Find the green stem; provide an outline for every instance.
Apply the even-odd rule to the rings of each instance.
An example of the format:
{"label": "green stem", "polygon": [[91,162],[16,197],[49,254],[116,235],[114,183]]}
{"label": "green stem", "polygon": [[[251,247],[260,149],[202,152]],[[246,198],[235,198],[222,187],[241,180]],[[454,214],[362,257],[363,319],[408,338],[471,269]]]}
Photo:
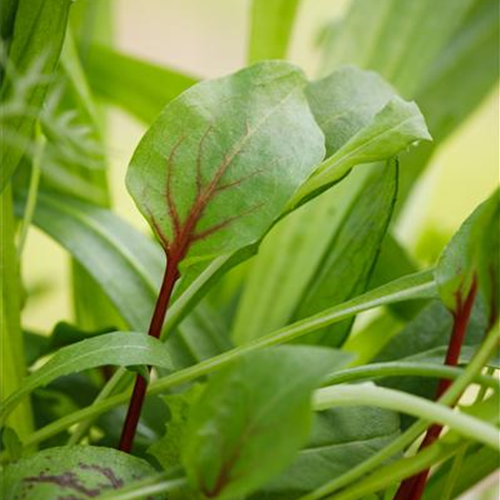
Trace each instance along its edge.
{"label": "green stem", "polygon": [[[387,446],[347,472],[335,478],[314,491],[303,496],[298,500],[318,500],[335,492],[358,479],[381,465],[395,455],[403,450],[422,434],[427,428],[427,422],[419,420]],[[448,406],[453,405],[467,387],[481,371],[498,347],[500,334],[497,323],[491,330],[476,354],[462,374],[450,387],[438,402]]]}
{"label": "green stem", "polygon": [[316,411],[322,411],[333,407],[356,406],[372,406],[392,410],[421,418],[430,423],[438,423],[449,427],[465,437],[479,441],[495,450],[500,451],[499,433],[496,427],[466,414],[454,411],[447,407],[429,400],[400,391],[377,386],[373,384],[331,386],[317,390],[314,395],[313,406]]}
{"label": "green stem", "polygon": [[[444,378],[454,380],[460,377],[464,370],[460,368],[436,364],[404,361],[376,363],[368,365],[344,369],[334,373],[327,381],[324,385],[334,385],[359,380],[367,379],[371,380],[389,377],[414,376],[436,378]],[[496,391],[500,390],[499,380],[493,376],[478,375],[474,378],[474,382],[481,385],[481,391],[490,388]]]}
{"label": "green stem", "polygon": [[38,124],[36,128],[35,141],[35,149],[31,169],[31,173],[26,204],[19,234],[17,250],[19,258],[21,257],[26,241],[29,228],[32,222],[36,204],[41,173],[41,162],[46,141],[45,137],[42,133]]}
{"label": "green stem", "polygon": [[[460,475],[461,468],[469,446],[466,443],[458,452],[452,464],[445,483],[443,490],[441,494],[442,500],[447,500],[451,499],[454,489]],[[484,400],[487,392],[487,387],[482,385],[476,397],[474,402],[478,403]],[[489,366],[486,371],[489,376],[491,376],[495,373],[495,369]]]}
{"label": "green stem", "polygon": [[[242,346],[238,347],[190,367],[171,374],[150,384],[147,393],[151,395],[160,394],[171,388],[208,374],[237,359],[244,354],[271,346],[288,342],[316,330],[343,320],[370,309],[401,301],[433,296],[436,288],[431,271],[405,277],[378,288],[314,316],[305,319],[271,333]],[[66,416],[46,426],[32,434],[25,442],[26,445],[37,443],[61,432],[73,425],[84,420],[93,418],[128,401],[129,394],[125,393],[110,397]]]}
{"label": "green stem", "polygon": [[390,486],[399,482],[447,459],[455,453],[460,444],[446,444],[441,441],[437,441],[433,444],[411,458],[405,458],[397,462],[381,468],[378,473],[370,476],[366,479],[339,493],[328,497],[324,500],[357,500],[373,493],[384,490]]}
{"label": "green stem", "polygon": [[[24,346],[20,320],[21,304],[21,291],[18,258],[15,243],[15,221],[13,213],[11,188],[9,184],[0,195],[0,348],[2,376],[0,378],[0,397],[2,401],[19,388],[26,373]],[[29,400],[25,400],[8,419],[7,424],[13,428],[22,440],[28,438],[33,428],[33,419],[31,407]]]}
{"label": "green stem", "polygon": [[104,494],[98,497],[97,500],[137,500],[147,498],[154,495],[175,491],[185,486],[187,483],[185,478],[168,479],[165,473],[162,474],[154,475],[139,481],[137,481],[125,487]]}
{"label": "green stem", "polygon": [[456,483],[459,477],[463,462],[465,456],[468,448],[468,444],[464,444],[459,450],[454,459],[445,484],[441,496],[441,500],[449,500],[451,497]]}

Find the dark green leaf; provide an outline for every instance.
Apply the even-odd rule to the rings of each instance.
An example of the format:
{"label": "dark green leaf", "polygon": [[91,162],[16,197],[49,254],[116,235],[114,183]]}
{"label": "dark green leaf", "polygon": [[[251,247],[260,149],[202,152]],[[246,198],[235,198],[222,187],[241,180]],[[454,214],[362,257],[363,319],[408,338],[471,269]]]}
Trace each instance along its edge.
{"label": "dark green leaf", "polygon": [[[16,14],[13,37],[9,53],[9,62],[17,74],[23,75],[35,68],[39,69],[37,80],[28,87],[25,94],[20,97],[27,112],[20,116],[14,116],[6,120],[1,124],[3,129],[0,141],[1,160],[2,166],[0,173],[0,191],[2,191],[16,169],[24,154],[32,135],[37,116],[41,109],[46,95],[50,78],[57,64],[65,34],[68,13],[71,0],[20,0]],[[9,99],[19,91],[14,82],[6,79],[2,84],[1,95],[2,101]]]}
{"label": "dark green leaf", "polygon": [[301,450],[291,466],[275,479],[270,482],[264,489],[255,496],[255,500],[291,500],[317,488],[328,481],[346,472],[372,455],[385,446],[399,434],[399,416],[394,412],[376,408],[360,407],[341,408],[320,412],[316,415],[311,438],[306,446]]}
{"label": "dark green leaf", "polygon": [[324,156],[323,136],[313,118],[301,89],[305,86],[304,76],[296,67],[280,62],[268,62],[255,65],[224,78],[200,83],[166,106],[161,115],[144,136],[134,154],[127,172],[127,186],[133,198],[173,260],[184,265],[235,251],[259,240],[282,211],[288,199]]}
{"label": "dark green leaf", "polygon": [[192,408],[184,442],[183,461],[190,478],[205,495],[225,499],[243,496],[253,491],[278,473],[291,462],[295,454],[307,438],[311,416],[311,394],[328,372],[337,368],[346,361],[345,355],[337,351],[326,349],[287,346],[249,354],[211,377],[207,388]]}
{"label": "dark green leaf", "polygon": [[498,229],[500,222],[500,213],[499,194],[497,190],[491,197],[477,208],[461,226],[443,252],[436,267],[435,273],[436,281],[442,301],[451,311],[455,311],[466,298],[472,286],[474,280],[479,280],[479,285],[486,293],[486,298],[493,308],[497,309],[498,271]]}
{"label": "dark green leaf", "polygon": [[120,53],[112,49],[102,46],[92,46],[86,62],[86,72],[93,91],[111,102],[125,109],[144,122],[150,123],[155,119],[166,104],[187,89],[196,83],[198,79],[158,65]]}
{"label": "dark green leaf", "polygon": [[[365,291],[391,218],[397,190],[397,166],[393,163],[391,167],[380,165],[367,180],[366,184],[342,222],[325,255],[299,303],[295,315],[295,320],[310,316],[333,305],[338,304]],[[301,341],[333,346],[337,346],[342,343],[352,324],[352,320],[314,333]]]}
{"label": "dark green leaf", "polygon": [[9,499],[39,500],[44,499],[63,499],[82,500],[96,497],[107,491],[117,489],[135,480],[144,478],[155,473],[154,469],[146,462],[130,455],[112,449],[87,446],[73,446],[71,447],[49,448],[28,458],[23,459],[7,467],[2,473],[2,479],[0,489],[2,498]]}
{"label": "dark green leaf", "polygon": [[47,384],[59,377],[91,368],[108,365],[128,366],[137,365],[149,365],[158,366],[172,370],[173,368],[168,348],[158,340],[145,334],[129,332],[112,332],[79,342],[70,346],[59,349],[54,356],[40,368],[27,377],[19,389],[7,398],[2,405],[2,421],[4,421],[8,414],[18,403],[24,397],[36,388]]}
{"label": "dark green leaf", "polygon": [[187,390],[181,393],[168,395],[162,398],[167,406],[170,414],[170,418],[166,423],[166,433],[162,438],[153,443],[148,450],[148,453],[154,456],[162,467],[167,470],[178,467],[181,462],[181,455],[183,439],[187,424],[190,410],[200,396],[203,386],[199,384],[194,384]]}
{"label": "dark green leaf", "polygon": [[287,52],[296,14],[301,0],[252,0],[251,5],[251,22],[248,47],[248,62],[251,63],[267,59],[286,59]]}

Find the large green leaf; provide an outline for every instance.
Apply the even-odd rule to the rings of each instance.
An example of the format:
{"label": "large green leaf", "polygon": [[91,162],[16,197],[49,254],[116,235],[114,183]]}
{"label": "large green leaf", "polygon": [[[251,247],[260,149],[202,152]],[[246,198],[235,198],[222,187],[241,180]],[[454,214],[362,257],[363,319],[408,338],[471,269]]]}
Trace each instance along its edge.
{"label": "large green leaf", "polygon": [[35,81],[31,81],[29,87],[21,89],[16,86],[15,78],[5,79],[1,89],[1,101],[16,98],[26,111],[19,115],[12,115],[2,121],[2,132],[0,140],[1,161],[0,178],[0,191],[2,191],[16,169],[24,154],[33,133],[35,122],[44,102],[51,76],[57,64],[65,34],[70,0],[21,0],[17,9],[13,37],[9,53],[9,61],[16,74],[24,75],[36,68],[38,72]]}
{"label": "large green leaf", "polygon": [[192,482],[207,496],[228,499],[243,496],[253,491],[275,475],[291,462],[295,454],[307,438],[311,417],[311,394],[328,372],[333,370],[346,362],[345,354],[329,349],[294,347],[288,346],[245,355],[235,363],[225,368],[210,379],[208,386],[191,410],[184,443],[183,460],[187,472]]}
{"label": "large green leaf", "polygon": [[[355,169],[347,178],[317,199],[311,201],[279,222],[265,238],[260,246],[258,255],[251,264],[233,328],[234,337],[239,343],[254,338],[286,324],[294,314],[313,277],[320,271],[320,263],[326,259],[340,227],[366,184],[367,180],[379,166],[366,166],[361,169]],[[309,85],[305,91],[316,119],[325,134],[327,155],[334,155],[360,131],[369,128],[375,116],[388,102],[394,93],[390,86],[374,73],[348,66],[339,68],[327,77]]]}
{"label": "large green leaf", "polygon": [[141,365],[148,365],[159,366],[172,371],[173,367],[169,349],[158,340],[142,333],[124,332],[112,332],[78,342],[60,349],[43,365],[26,378],[19,389],[5,400],[2,406],[2,422],[19,402],[25,396],[38,387],[46,385],[56,378],[88,369],[108,365],[126,366]]}
{"label": "large green leaf", "polygon": [[323,136],[312,116],[302,90],[305,85],[304,75],[295,66],[279,62],[266,62],[257,64],[227,77],[198,84],[167,105],[160,116],[144,136],[134,154],[127,173],[127,186],[139,209],[148,221],[172,260],[185,266],[194,261],[212,258],[235,251],[259,240],[272,223],[281,213],[288,199],[324,156]]}
{"label": "large green leaf", "polygon": [[293,27],[300,0],[252,0],[250,17],[251,21],[248,45],[248,62],[251,63],[266,59],[282,59],[286,58],[291,34]]}
{"label": "large green leaf", "polygon": [[86,73],[93,91],[100,96],[123,108],[146,123],[150,123],[155,119],[166,104],[198,81],[198,79],[159,65],[121,53],[103,46],[93,45],[90,50],[85,62]]}
{"label": "large green leaf", "polygon": [[[357,197],[331,242],[328,250],[300,300],[293,319],[303,318],[363,293],[366,289],[384,237],[390,221],[397,191],[397,166],[393,163],[392,167],[381,166],[367,180],[364,187]],[[353,320],[314,333],[302,340],[309,342],[336,346],[342,344]]]}
{"label": "large green leaf", "polygon": [[154,469],[145,461],[124,453],[112,449],[88,446],[75,446],[71,447],[50,448],[15,463],[3,470],[0,491],[3,499],[15,499],[22,498],[26,500],[55,499],[70,498],[74,500],[82,500],[96,497],[108,491],[118,489],[137,479],[144,478],[155,473]]}
{"label": "large green leaf", "polygon": [[399,419],[397,413],[390,411],[367,407],[356,407],[354,408],[339,408],[316,413],[312,435],[307,445],[299,453],[291,466],[265,486],[264,491],[260,492],[255,496],[255,500],[292,500],[309,491],[313,490],[335,477],[339,476],[365,460],[377,451],[382,448],[399,434]]}
{"label": "large green leaf", "polygon": [[436,280],[442,301],[451,311],[456,311],[465,300],[476,278],[479,282],[479,286],[485,291],[487,299],[496,316],[498,296],[498,256],[499,242],[498,229],[500,221],[500,213],[499,194],[497,190],[492,196],[478,207],[461,226],[441,255],[435,271]]}
{"label": "large green leaf", "polygon": [[[129,328],[138,331],[146,331],[154,306],[164,264],[161,250],[153,241],[140,233],[110,211],[54,193],[40,193],[33,222],[65,248],[92,277],[115,306]],[[176,362],[181,366],[202,360],[227,348],[229,342],[221,336],[222,331],[207,318],[206,306],[192,317],[169,341]],[[190,281],[175,298],[166,320],[165,330],[171,332],[201,299],[207,288],[235,263],[230,258],[215,261],[199,276]],[[22,214],[22,196],[16,204],[18,214]]]}

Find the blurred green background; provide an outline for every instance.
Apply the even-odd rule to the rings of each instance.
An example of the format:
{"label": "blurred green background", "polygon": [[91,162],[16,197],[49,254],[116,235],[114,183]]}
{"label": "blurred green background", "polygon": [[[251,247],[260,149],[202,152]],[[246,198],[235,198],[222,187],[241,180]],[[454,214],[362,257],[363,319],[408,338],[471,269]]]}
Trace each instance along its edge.
{"label": "blurred green background", "polygon": [[[244,65],[249,3],[242,0],[112,0],[109,5],[113,12],[113,28],[109,35],[117,49],[206,78],[215,77],[234,71]],[[432,264],[444,244],[474,207],[491,192],[499,178],[499,104],[497,88],[440,149],[419,184],[398,225],[397,235],[422,264]],[[36,229],[31,229],[28,239],[23,277],[29,292],[29,298],[23,313],[24,325],[37,331],[50,330],[56,322],[71,318],[71,298],[67,283],[69,276],[69,257],[62,249]],[[124,177],[129,159],[145,128],[118,109],[111,109],[108,116],[107,142],[114,210],[134,225],[146,231],[145,223],[135,208],[124,187]],[[311,78],[316,75],[319,59],[317,41],[322,28],[344,12],[350,0],[302,0],[291,50],[291,60],[305,69]]]}

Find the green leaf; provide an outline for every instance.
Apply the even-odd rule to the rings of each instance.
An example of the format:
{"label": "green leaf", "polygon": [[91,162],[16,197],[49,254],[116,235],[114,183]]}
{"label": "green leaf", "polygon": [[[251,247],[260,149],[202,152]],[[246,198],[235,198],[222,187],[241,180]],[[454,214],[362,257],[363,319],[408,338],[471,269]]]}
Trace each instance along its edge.
{"label": "green leaf", "polygon": [[247,61],[251,63],[267,59],[282,59],[286,58],[289,45],[289,42],[300,0],[252,0],[250,15],[251,21],[249,37]]}
{"label": "green leaf", "polygon": [[485,290],[487,299],[491,304],[491,308],[497,308],[498,272],[498,230],[500,218],[499,194],[497,190],[491,197],[477,208],[462,225],[446,247],[441,256],[435,271],[436,280],[442,302],[452,311],[456,311],[467,297],[475,279],[479,280],[479,286]]}
{"label": "green leaf", "polygon": [[63,498],[79,499],[96,497],[108,491],[118,489],[137,479],[144,478],[155,473],[154,469],[145,461],[124,453],[112,449],[88,446],[73,446],[70,447],[49,448],[27,458],[22,459],[3,470],[0,490],[2,498],[8,499],[20,498],[31,500]]}
{"label": "green leaf", "polygon": [[[259,252],[251,264],[237,312],[232,335],[237,342],[241,343],[285,325],[293,315],[314,276],[320,271],[321,262],[325,260],[337,233],[344,220],[374,169],[379,167],[366,167],[354,171],[342,182],[317,199],[311,201],[279,222],[264,239],[259,248]],[[305,92],[316,120],[325,134],[327,155],[332,155],[361,130],[372,122],[376,113],[384,107],[393,94],[393,89],[376,74],[348,66],[339,68],[326,78],[309,84]]]}
{"label": "green leaf", "polygon": [[[494,0],[443,0],[437,4],[428,0],[416,2],[412,0],[355,0],[350,5],[345,17],[331,29],[324,51],[323,65],[325,73],[345,63],[355,64],[363,68],[378,71],[406,97],[415,99],[424,114],[435,143],[425,144],[401,157],[402,169],[400,194],[401,206],[438,145],[466,119],[492,89],[498,78],[498,2]],[[461,85],[454,85],[459,79]]]}
{"label": "green leaf", "polygon": [[[365,291],[391,218],[397,191],[397,166],[393,161],[391,166],[380,165],[367,180],[364,187],[354,202],[351,209],[346,215],[315,275],[311,279],[294,315],[295,320],[310,316],[333,305],[338,304]],[[300,341],[332,346],[338,346],[343,342],[352,324],[351,320],[314,333]]]}
{"label": "green leaf", "polygon": [[145,61],[103,46],[94,45],[90,48],[85,67],[91,88],[98,95],[121,107],[146,123],[150,123],[155,119],[166,104],[198,81],[198,79],[165,67]]}
{"label": "green leaf", "polygon": [[[31,82],[24,95],[20,96],[27,113],[6,119],[2,125],[3,131],[0,142],[1,159],[2,167],[0,171],[0,193],[4,189],[11,176],[15,171],[24,154],[32,135],[37,117],[45,99],[51,75],[57,65],[65,33],[70,0],[20,0],[16,14],[13,37],[9,53],[9,61],[16,73],[22,75],[36,67],[41,71],[36,82]],[[21,90],[16,88],[15,81],[6,80],[2,83],[1,96],[2,102],[10,98]]]}
{"label": "green leaf", "polygon": [[314,120],[302,91],[305,81],[303,74],[294,66],[279,62],[264,62],[220,79],[199,83],[166,106],[161,115],[144,136],[134,154],[127,173],[127,186],[138,207],[176,263],[183,262],[184,267],[194,262],[233,252],[259,240],[282,211],[288,199],[324,156],[323,135]]}
{"label": "green leaf", "polygon": [[407,102],[395,95],[388,103],[373,119],[374,120],[354,135],[338,150],[323,162],[309,179],[298,191],[290,203],[291,207],[299,204],[316,193],[320,192],[343,178],[355,165],[368,163],[388,159],[407,149],[411,145],[420,140],[432,140],[423,117],[417,105],[413,102]]}
{"label": "green leaf", "polygon": [[163,400],[169,408],[170,417],[166,424],[166,433],[163,437],[152,444],[148,449],[148,453],[154,456],[162,467],[167,471],[173,468],[178,467],[181,462],[181,455],[183,439],[188,420],[190,410],[197,400],[202,392],[203,385],[199,384],[194,384],[187,390],[178,394],[166,395]]}
{"label": "green leaf", "polygon": [[329,480],[344,473],[356,465],[364,461],[395,438],[399,433],[399,419],[397,413],[390,411],[367,407],[356,407],[352,408],[339,408],[318,412],[315,417],[312,435],[307,445],[299,453],[291,466],[265,486],[264,490],[255,496],[255,500],[291,500],[322,485]]}
{"label": "green leaf", "polygon": [[185,435],[183,462],[189,477],[206,496],[228,499],[246,495],[262,485],[290,463],[309,433],[311,414],[311,392],[329,372],[342,365],[347,360],[341,352],[324,349],[287,346],[246,355],[211,378],[206,389],[192,409]]}
{"label": "green leaf", "polygon": [[25,396],[38,387],[46,385],[56,378],[85,370],[91,368],[108,365],[128,366],[139,365],[149,365],[158,366],[172,370],[173,366],[168,348],[158,340],[154,338],[141,333],[125,332],[113,332],[78,342],[60,349],[42,366],[25,379],[20,388],[6,399],[2,405],[2,422],[21,400]]}
{"label": "green leaf", "polygon": [[[333,31],[324,55],[325,70],[347,63],[356,64],[363,68],[372,69],[378,72],[406,96],[413,96],[435,59],[446,46],[449,40],[458,28],[474,0],[442,0],[437,4],[431,0],[414,1],[410,0],[354,0],[337,30]],[[432,9],[432,16],[428,15]]]}

